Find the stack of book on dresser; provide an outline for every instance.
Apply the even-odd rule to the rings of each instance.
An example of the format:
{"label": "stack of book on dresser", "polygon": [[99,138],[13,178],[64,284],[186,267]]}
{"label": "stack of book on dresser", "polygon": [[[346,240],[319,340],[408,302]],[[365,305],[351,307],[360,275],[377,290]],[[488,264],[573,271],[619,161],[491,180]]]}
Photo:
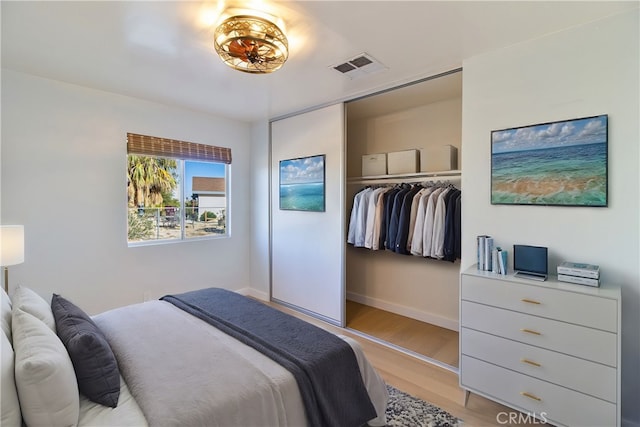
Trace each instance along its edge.
{"label": "stack of book on dresser", "polygon": [[560,281],[598,287],[600,283],[599,280],[600,271],[599,266],[590,264],[568,262],[566,261],[557,266],[558,280]]}
{"label": "stack of book on dresser", "polygon": [[507,263],[508,255],[506,250],[503,250],[499,247],[494,247],[494,240],[491,236],[485,235],[479,235],[477,238],[477,264],[478,270],[485,271],[490,271],[499,274],[506,275],[508,267]]}

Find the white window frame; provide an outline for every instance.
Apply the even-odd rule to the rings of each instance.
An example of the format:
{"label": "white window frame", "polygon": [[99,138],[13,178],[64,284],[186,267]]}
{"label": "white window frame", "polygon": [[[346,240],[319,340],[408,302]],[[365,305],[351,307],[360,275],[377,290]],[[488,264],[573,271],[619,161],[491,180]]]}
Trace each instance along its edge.
{"label": "white window frame", "polygon": [[[129,240],[129,222],[127,222],[127,245],[131,247],[204,240],[227,238],[231,235],[231,150],[227,148],[210,146],[175,140],[128,133],[127,138],[127,165],[129,161],[129,155],[169,159],[177,161],[177,172],[179,176],[179,197],[180,205],[177,209],[179,221],[179,236],[167,238],[156,238],[141,240]],[[192,188],[192,194],[186,196],[186,164],[188,162],[220,164],[224,166],[225,201],[224,232],[200,236],[187,237],[186,199],[194,193]],[[160,214],[158,211],[156,219],[156,235],[160,235]],[[131,212],[127,201],[127,221]],[[177,154],[185,152],[183,157]],[[199,222],[199,218],[195,221]]]}

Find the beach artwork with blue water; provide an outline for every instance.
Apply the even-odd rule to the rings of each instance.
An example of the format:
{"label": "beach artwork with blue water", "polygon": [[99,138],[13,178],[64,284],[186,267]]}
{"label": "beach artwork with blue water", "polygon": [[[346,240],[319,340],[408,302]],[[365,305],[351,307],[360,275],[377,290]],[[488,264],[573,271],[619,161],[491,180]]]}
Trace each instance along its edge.
{"label": "beach artwork with blue water", "polygon": [[325,155],[314,156],[280,161],[280,210],[293,210],[325,212]]}
{"label": "beach artwork with blue water", "polygon": [[518,204],[580,206],[607,206],[607,141],[608,115],[599,116],[502,130],[492,132],[491,204]]}

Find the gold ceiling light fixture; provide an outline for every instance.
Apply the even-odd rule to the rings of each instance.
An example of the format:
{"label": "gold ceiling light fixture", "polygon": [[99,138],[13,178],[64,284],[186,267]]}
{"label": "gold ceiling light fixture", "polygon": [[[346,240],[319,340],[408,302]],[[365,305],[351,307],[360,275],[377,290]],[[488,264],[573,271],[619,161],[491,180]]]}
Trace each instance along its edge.
{"label": "gold ceiling light fixture", "polygon": [[237,70],[249,73],[260,74],[270,73],[282,67],[288,57],[288,41],[283,31],[274,23],[266,18],[244,13],[243,14],[230,17],[221,22],[214,32],[214,45],[216,51],[224,63]]}

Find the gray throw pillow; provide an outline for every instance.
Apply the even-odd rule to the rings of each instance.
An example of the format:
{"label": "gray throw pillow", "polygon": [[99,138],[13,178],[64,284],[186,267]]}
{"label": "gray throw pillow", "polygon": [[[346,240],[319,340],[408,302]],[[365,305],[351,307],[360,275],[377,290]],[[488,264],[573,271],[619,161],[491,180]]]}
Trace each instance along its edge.
{"label": "gray throw pillow", "polygon": [[77,378],[79,391],[92,401],[113,408],[117,407],[120,391],[120,375],[116,359],[103,333],[88,315],[74,304],[57,294],[53,294],[51,306],[55,320],[57,333],[69,353]]}

